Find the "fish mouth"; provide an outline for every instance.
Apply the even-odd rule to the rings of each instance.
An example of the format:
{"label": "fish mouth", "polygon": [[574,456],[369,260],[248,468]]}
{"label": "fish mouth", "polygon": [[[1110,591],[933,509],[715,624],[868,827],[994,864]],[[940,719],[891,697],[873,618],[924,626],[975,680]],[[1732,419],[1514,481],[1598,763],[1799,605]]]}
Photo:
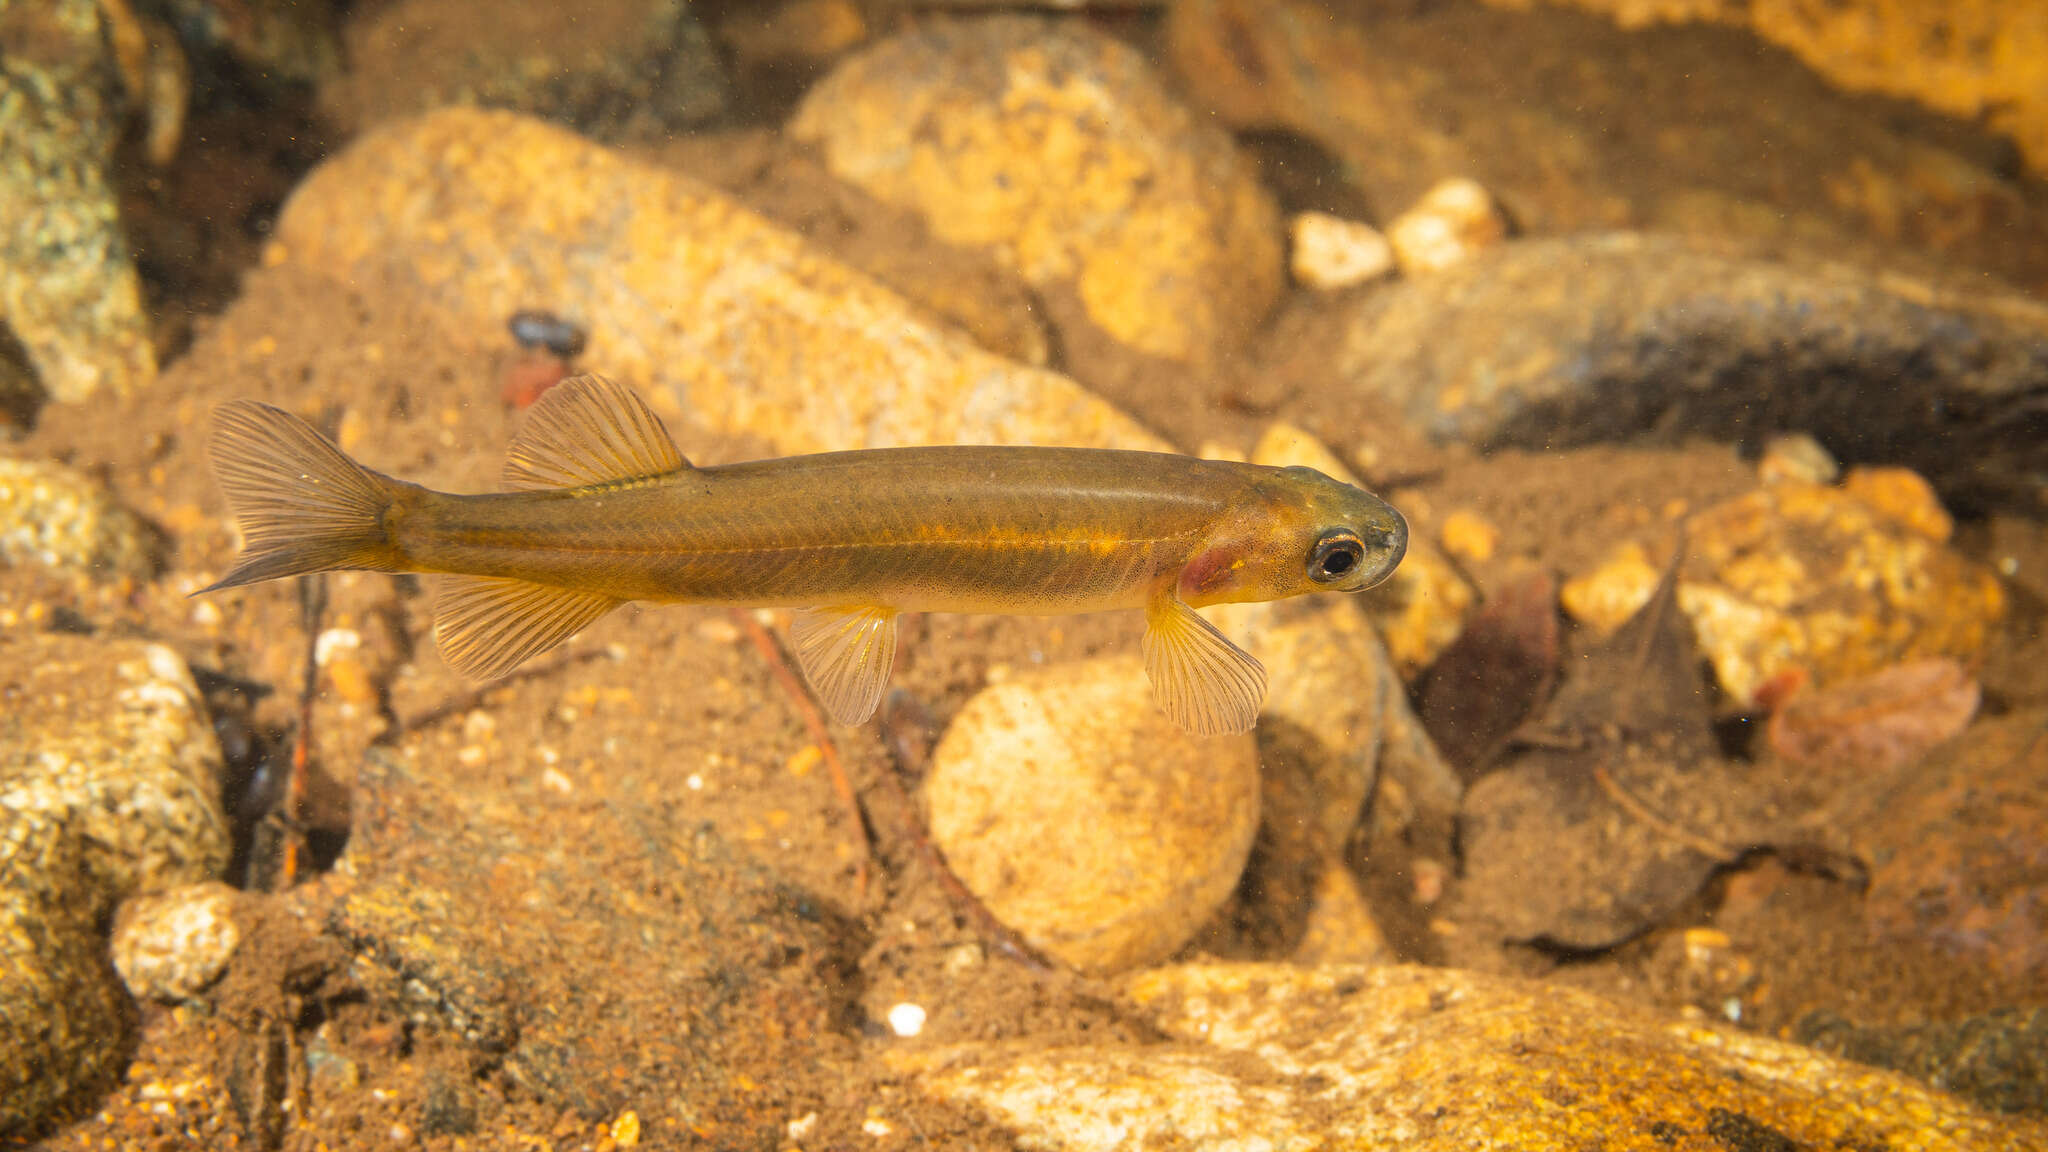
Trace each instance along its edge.
{"label": "fish mouth", "polygon": [[1359,529],[1359,534],[1374,562],[1361,566],[1357,578],[1347,591],[1363,591],[1382,583],[1394,573],[1405,556],[1408,547],[1409,529],[1406,519],[1398,510],[1389,506],[1386,510],[1390,518],[1386,524],[1364,526]]}

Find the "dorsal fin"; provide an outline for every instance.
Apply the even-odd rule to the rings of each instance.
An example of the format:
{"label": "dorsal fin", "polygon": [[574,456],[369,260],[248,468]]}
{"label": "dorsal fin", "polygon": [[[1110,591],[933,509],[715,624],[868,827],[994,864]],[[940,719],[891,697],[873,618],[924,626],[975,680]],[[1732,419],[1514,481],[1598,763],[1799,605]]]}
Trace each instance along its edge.
{"label": "dorsal fin", "polygon": [[632,389],[597,375],[583,375],[564,380],[548,390],[532,408],[509,449],[501,480],[515,489],[557,488],[618,483],[669,474],[690,467],[658,417]]}

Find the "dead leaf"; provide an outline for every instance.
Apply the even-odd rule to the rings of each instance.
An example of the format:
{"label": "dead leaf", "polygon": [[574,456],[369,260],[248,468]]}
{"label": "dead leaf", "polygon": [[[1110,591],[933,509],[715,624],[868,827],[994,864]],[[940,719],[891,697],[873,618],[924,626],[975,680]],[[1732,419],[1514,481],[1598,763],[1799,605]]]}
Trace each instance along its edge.
{"label": "dead leaf", "polygon": [[1942,658],[1902,664],[1821,690],[1797,693],[1771,716],[1767,730],[1770,750],[1782,760],[1814,770],[1849,768],[1866,775],[1889,774],[1918,760],[1930,750],[1962,733],[1974,716],[1980,701],[1980,687],[1958,661]]}

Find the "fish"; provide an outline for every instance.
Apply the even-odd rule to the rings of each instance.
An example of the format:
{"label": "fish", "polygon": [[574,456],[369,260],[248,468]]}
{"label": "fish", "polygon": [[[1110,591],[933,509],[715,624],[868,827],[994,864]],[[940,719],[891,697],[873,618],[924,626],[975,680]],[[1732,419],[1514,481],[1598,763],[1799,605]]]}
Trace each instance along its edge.
{"label": "fish", "polygon": [[697,467],[684,458],[658,416],[633,389],[597,375],[578,375],[551,388],[530,410],[507,452],[501,493],[447,494],[371,471],[295,414],[249,399],[218,407],[208,447],[215,474],[239,523],[244,547],[229,572],[196,595],[335,569],[424,574],[435,578],[435,640],[446,663],[477,680],[500,677],[630,601],[796,609],[789,646],[820,702],[839,722],[866,723],[887,689],[902,612],[951,612],[1050,615],[1139,608],[1147,614],[1142,659],[1157,702],[1173,723],[1198,736],[1239,733],[1253,728],[1266,691],[1265,669],[1194,610],[1208,605],[1362,590],[1386,580],[1406,553],[1405,518],[1378,496],[1305,467],[1280,468],[1151,452],[1032,446],[942,446],[866,449]]}

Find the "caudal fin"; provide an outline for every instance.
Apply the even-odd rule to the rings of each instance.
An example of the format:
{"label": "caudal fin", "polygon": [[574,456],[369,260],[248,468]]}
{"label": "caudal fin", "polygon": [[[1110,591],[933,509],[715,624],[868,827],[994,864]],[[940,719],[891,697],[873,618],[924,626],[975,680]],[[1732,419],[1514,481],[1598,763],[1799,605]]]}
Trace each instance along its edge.
{"label": "caudal fin", "polygon": [[209,449],[216,476],[235,513],[244,537],[244,549],[234,568],[202,593],[277,578],[340,569],[396,570],[401,558],[385,531],[384,516],[395,500],[412,487],[360,466],[307,422],[274,406],[238,399],[216,409]]}

